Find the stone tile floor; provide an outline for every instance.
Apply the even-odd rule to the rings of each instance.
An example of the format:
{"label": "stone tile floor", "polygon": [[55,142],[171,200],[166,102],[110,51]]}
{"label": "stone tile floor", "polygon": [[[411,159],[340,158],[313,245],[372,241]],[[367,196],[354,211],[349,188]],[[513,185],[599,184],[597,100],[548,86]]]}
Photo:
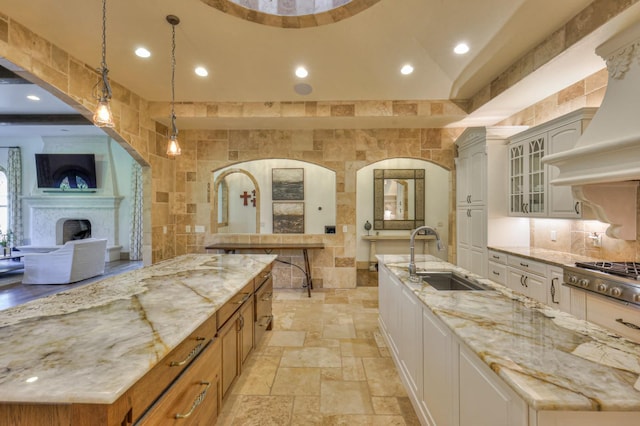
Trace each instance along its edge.
{"label": "stone tile floor", "polygon": [[378,287],[358,287],[354,289],[331,289],[313,290],[311,299],[301,290],[274,289],[273,311],[274,317],[274,329],[268,332],[246,362],[241,376],[232,386],[224,402],[217,425],[278,425],[419,425],[418,419],[403,387],[392,359],[378,328]]}

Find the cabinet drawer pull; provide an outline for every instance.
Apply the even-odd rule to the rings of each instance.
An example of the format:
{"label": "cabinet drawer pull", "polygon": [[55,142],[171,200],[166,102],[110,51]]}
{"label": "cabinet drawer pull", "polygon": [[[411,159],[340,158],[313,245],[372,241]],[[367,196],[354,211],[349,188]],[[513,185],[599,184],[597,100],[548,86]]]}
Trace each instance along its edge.
{"label": "cabinet drawer pull", "polygon": [[636,330],[640,330],[640,326],[637,325],[623,320],[622,318],[619,318],[615,320],[615,321],[622,324],[627,327]]}
{"label": "cabinet drawer pull", "polygon": [[263,316],[258,324],[259,327],[265,327],[265,328],[272,322],[273,316],[274,315],[266,315],[268,316]]}
{"label": "cabinet drawer pull", "polygon": [[492,258],[496,259],[500,259],[500,256],[494,255],[492,255]]}
{"label": "cabinet drawer pull", "polygon": [[500,273],[496,271],[492,271],[493,274],[497,276],[501,275],[500,274]]}
{"label": "cabinet drawer pull", "polygon": [[560,302],[555,300],[556,291],[555,286],[555,282],[558,281],[558,278],[553,278],[551,284],[550,290],[552,303],[559,304]]}
{"label": "cabinet drawer pull", "polygon": [[175,416],[176,419],[181,419],[188,418],[196,409],[202,402],[206,396],[207,392],[211,385],[211,382],[201,381],[199,384],[205,386],[204,390],[198,394],[193,403],[190,409],[187,413],[183,414],[177,413]]}
{"label": "cabinet drawer pull", "polygon": [[523,285],[527,288],[528,288],[527,279],[529,278],[526,276],[523,277],[524,279]]}
{"label": "cabinet drawer pull", "polygon": [[520,266],[528,268],[529,266],[528,264],[520,262]]}
{"label": "cabinet drawer pull", "polygon": [[200,342],[191,350],[191,351],[186,357],[186,358],[181,361],[171,361],[169,365],[170,367],[179,366],[185,365],[191,359],[201,351],[203,346],[203,341],[206,339],[203,337],[197,337],[196,340]]}
{"label": "cabinet drawer pull", "polygon": [[239,301],[238,302],[234,302],[234,304],[241,305],[249,299],[251,295],[250,293],[242,293],[244,294],[243,298]]}
{"label": "cabinet drawer pull", "polygon": [[270,292],[266,294],[259,300],[262,301],[267,301],[271,300],[272,296],[272,292]]}

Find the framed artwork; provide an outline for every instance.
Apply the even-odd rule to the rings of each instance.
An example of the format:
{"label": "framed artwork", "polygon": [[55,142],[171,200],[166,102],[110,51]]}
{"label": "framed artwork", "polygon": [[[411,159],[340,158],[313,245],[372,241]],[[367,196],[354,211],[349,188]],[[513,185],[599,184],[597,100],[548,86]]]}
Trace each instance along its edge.
{"label": "framed artwork", "polygon": [[273,202],[273,233],[296,233],[303,234],[305,230],[304,227],[304,202]]}
{"label": "framed artwork", "polygon": [[272,168],[272,200],[304,200],[304,168]]}

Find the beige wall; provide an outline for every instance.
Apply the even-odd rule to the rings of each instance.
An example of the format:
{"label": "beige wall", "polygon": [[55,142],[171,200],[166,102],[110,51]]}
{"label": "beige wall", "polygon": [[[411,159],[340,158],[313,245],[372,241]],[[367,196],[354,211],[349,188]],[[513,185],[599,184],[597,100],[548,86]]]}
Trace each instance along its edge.
{"label": "beige wall", "polygon": [[[430,160],[452,171],[454,164],[454,142],[462,129],[332,129],[328,130],[219,130],[201,131],[189,130],[181,132],[183,155],[175,160],[176,172],[176,193],[169,195],[174,201],[172,207],[176,224],[176,254],[203,251],[206,245],[216,241],[311,242],[325,242],[325,249],[310,252],[313,270],[314,285],[335,288],[355,287],[356,280],[356,171],[364,166],[383,159],[402,157]],[[210,231],[212,203],[208,200],[213,171],[238,162],[270,158],[291,158],[321,165],[336,172],[337,230],[336,235],[249,235],[231,236],[222,234],[212,235]],[[276,282],[279,287],[299,287],[303,277],[296,269],[277,265]],[[299,254],[290,251],[283,253],[285,259],[301,265],[302,260]],[[205,227],[205,233],[193,233],[196,225]],[[342,233],[343,225],[347,226],[348,232]],[[192,232],[185,232],[188,225]]]}

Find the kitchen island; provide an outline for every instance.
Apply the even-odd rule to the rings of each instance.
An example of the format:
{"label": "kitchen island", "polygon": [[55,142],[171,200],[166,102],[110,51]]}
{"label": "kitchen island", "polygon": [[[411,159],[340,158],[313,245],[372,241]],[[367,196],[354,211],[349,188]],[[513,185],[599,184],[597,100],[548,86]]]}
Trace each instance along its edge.
{"label": "kitchen island", "polygon": [[498,284],[431,256],[416,256],[417,271],[452,271],[488,289],[484,291],[439,291],[424,282],[416,283],[409,281],[408,268],[409,256],[379,256],[380,326],[420,420],[426,424],[471,426],[564,425],[640,425],[640,389],[636,382],[640,373],[640,345],[616,335],[595,325],[549,307]]}
{"label": "kitchen island", "polygon": [[[0,312],[0,424],[20,425],[49,424],[125,425],[135,422],[180,374],[189,372],[189,365],[197,363],[202,358],[198,369],[218,382],[221,368],[215,361],[221,358],[216,337],[221,327],[240,315],[237,310],[250,301],[274,259],[274,255],[229,255],[189,254],[30,302]],[[185,400],[183,414],[189,411],[195,393]]]}

